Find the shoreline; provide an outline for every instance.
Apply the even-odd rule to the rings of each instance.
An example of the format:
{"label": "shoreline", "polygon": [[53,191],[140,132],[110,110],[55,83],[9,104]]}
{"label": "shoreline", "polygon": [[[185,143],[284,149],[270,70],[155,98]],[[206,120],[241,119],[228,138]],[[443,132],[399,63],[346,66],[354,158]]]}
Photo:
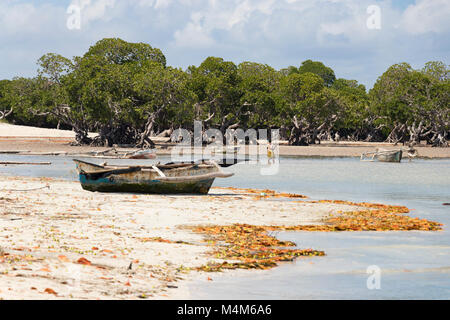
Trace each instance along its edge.
{"label": "shoreline", "polygon": [[[204,271],[248,272],[234,269],[262,269],[276,267],[279,260],[256,263],[248,260],[254,249],[244,245],[236,256],[233,249],[223,256],[217,254],[228,247],[219,244],[224,241],[230,244],[243,242],[240,235],[247,237],[256,229],[255,237],[249,240],[275,241],[274,247],[255,246],[274,253],[278,245],[272,231],[354,231],[360,228],[386,227],[390,230],[427,230],[434,223],[404,216],[409,210],[404,207],[349,202],[305,199],[300,195],[283,194],[266,190],[215,187],[206,196],[178,195],[141,195],[117,193],[111,194],[84,191],[78,182],[47,178],[31,178],[0,175],[2,182],[0,193],[0,299],[189,299],[188,284],[199,279],[213,281],[216,274]],[[398,226],[390,222],[384,225],[360,224],[360,217],[381,213],[381,219],[387,212],[395,211],[400,222]],[[306,251],[307,257],[313,248],[283,249],[281,258],[297,251]],[[232,228],[230,233],[216,233],[216,228]],[[200,233],[194,230],[200,228],[213,229],[206,233]],[[407,229],[395,229],[404,225]],[[267,231],[267,236],[260,236]]]}
{"label": "shoreline", "polygon": [[183,298],[189,294],[175,289],[179,284],[198,276],[197,271],[183,272],[185,268],[194,269],[212,262],[222,261],[209,255],[210,248],[203,235],[179,227],[201,225],[229,225],[235,223],[262,225],[285,225],[320,224],[323,217],[338,211],[354,210],[354,206],[290,201],[272,201],[244,191],[214,188],[208,196],[111,194],[95,193],[82,190],[80,183],[47,178],[10,177],[2,175],[2,189],[0,195],[0,262],[0,299],[137,299],[141,298],[162,299],[170,298],[172,293],[178,298]]}
{"label": "shoreline", "polygon": [[[62,153],[66,152],[72,154],[106,150],[111,148],[101,147],[79,146],[69,146],[74,140],[75,135],[73,131],[22,126],[0,123],[0,154],[21,152],[42,153]],[[377,148],[381,148],[392,149],[401,148],[402,144],[396,145],[389,143],[367,142],[351,142],[347,141],[337,142],[328,142],[324,141],[321,145],[301,146],[290,146],[280,143],[279,150],[279,156],[296,157],[360,157],[361,153],[373,151]],[[418,150],[418,159],[450,159],[450,147],[444,148],[436,148],[429,146],[420,146],[414,147]],[[157,155],[170,155],[173,144],[165,143],[166,138],[153,138],[157,144]],[[243,155],[248,154],[249,146],[243,146],[238,154]],[[129,151],[138,150],[135,148],[120,148],[120,150]],[[93,132],[90,136],[96,136]]]}
{"label": "shoreline", "polygon": [[[0,137],[0,154],[42,155],[67,154],[67,156],[96,151],[104,151],[111,148],[103,147],[79,146],[70,146],[71,138],[39,137]],[[362,145],[350,145],[346,143],[336,144],[327,143],[327,144],[308,146],[293,146],[279,145],[279,156],[286,157],[323,158],[331,158],[335,157],[342,158],[359,158],[362,153],[373,151],[377,148],[396,149],[403,147],[400,145],[394,146],[393,144],[377,143],[365,143]],[[437,148],[426,146],[416,146],[415,148],[418,152],[417,159],[450,159],[450,147],[444,148]],[[156,155],[165,156],[171,154],[171,147],[157,145]],[[241,155],[249,155],[248,147],[243,147],[238,154]],[[138,150],[137,148],[117,148],[120,150],[128,152]]]}

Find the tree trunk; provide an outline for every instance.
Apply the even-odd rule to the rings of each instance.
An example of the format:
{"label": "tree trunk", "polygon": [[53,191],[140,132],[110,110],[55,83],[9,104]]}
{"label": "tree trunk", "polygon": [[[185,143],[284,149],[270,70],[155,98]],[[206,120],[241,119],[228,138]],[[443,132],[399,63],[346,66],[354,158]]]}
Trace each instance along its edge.
{"label": "tree trunk", "polygon": [[138,142],[137,146],[143,148],[150,145],[151,149],[155,147],[155,143],[149,138],[153,130],[154,125],[156,121],[156,117],[159,112],[158,110],[150,115],[146,123],[144,131],[141,133],[139,142]]}
{"label": "tree trunk", "polygon": [[0,120],[4,119],[10,115],[13,111],[13,108],[9,109],[11,110],[5,111],[7,110],[1,111],[0,112]]}
{"label": "tree trunk", "polygon": [[297,145],[306,146],[308,145],[308,141],[307,128],[306,128],[300,124],[296,116],[294,116],[292,121],[294,126],[291,130],[291,133],[289,139],[289,144],[292,145]]}

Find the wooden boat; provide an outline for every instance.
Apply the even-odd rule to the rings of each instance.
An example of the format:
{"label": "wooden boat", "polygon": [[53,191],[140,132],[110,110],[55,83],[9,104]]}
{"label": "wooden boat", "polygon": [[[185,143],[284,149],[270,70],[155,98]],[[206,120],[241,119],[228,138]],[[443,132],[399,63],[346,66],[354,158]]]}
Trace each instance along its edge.
{"label": "wooden boat", "polygon": [[87,158],[110,159],[156,159],[156,153],[154,149],[140,150],[131,152],[118,151],[114,148],[103,151],[91,152],[84,154],[79,154],[76,156]]}
{"label": "wooden boat", "polygon": [[139,193],[162,194],[207,194],[213,183],[215,178],[224,178],[232,176],[234,174],[223,172],[221,168],[216,162],[202,160],[198,162],[160,164],[149,166],[118,166],[98,165],[83,161],[74,159],[82,188],[89,191],[110,192],[124,192]]}
{"label": "wooden boat", "polygon": [[129,154],[125,154],[124,158],[125,157],[127,159],[154,159],[156,158],[156,154],[154,150],[153,149],[150,149],[146,150],[140,150]]}
{"label": "wooden boat", "polygon": [[391,150],[381,149],[377,149],[376,151],[363,153],[361,156],[361,161],[374,161],[376,160],[382,162],[401,162],[403,153],[404,152],[400,149]]}
{"label": "wooden boat", "polygon": [[222,146],[218,147],[214,147],[212,150],[212,154],[220,154],[224,155],[227,154],[231,154],[236,155],[238,152],[240,148],[240,146]]}

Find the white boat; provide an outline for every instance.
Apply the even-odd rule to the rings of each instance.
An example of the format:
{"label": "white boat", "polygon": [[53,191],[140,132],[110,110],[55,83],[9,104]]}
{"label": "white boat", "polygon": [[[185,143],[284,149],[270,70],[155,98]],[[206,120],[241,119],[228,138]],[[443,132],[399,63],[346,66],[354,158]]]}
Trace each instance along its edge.
{"label": "white boat", "polygon": [[376,151],[363,153],[361,156],[361,161],[371,161],[390,162],[401,162],[403,153],[404,152],[400,149],[391,150],[381,149],[377,149]]}

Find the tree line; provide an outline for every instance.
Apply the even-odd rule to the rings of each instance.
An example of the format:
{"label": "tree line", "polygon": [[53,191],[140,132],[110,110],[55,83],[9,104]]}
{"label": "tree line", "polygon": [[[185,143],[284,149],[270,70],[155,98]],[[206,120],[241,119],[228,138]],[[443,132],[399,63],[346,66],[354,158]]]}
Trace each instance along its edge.
{"label": "tree line", "polygon": [[[300,65],[277,70],[265,64],[244,61],[238,65],[218,57],[208,57],[198,66],[191,66],[184,70],[167,66],[165,57],[161,50],[144,43],[130,43],[114,37],[98,41],[83,56],[70,59],[49,52],[38,60],[38,74],[34,77],[0,81],[0,119],[5,118],[12,123],[45,127],[54,127],[75,130],[77,144],[109,146],[116,144],[129,144],[140,147],[153,146],[152,137],[156,135],[168,135],[178,128],[193,130],[194,120],[202,121],[204,129],[215,128],[225,133],[227,129],[241,128],[280,129],[281,138],[293,145],[311,145],[325,140],[378,141],[415,144],[423,140],[434,146],[448,146],[450,111],[450,70],[448,65],[438,61],[427,62],[421,70],[416,70],[406,63],[395,64],[382,74],[369,91],[355,80],[336,78],[334,71],[320,62],[307,60]],[[90,138],[87,132],[98,132],[98,137]]]}

